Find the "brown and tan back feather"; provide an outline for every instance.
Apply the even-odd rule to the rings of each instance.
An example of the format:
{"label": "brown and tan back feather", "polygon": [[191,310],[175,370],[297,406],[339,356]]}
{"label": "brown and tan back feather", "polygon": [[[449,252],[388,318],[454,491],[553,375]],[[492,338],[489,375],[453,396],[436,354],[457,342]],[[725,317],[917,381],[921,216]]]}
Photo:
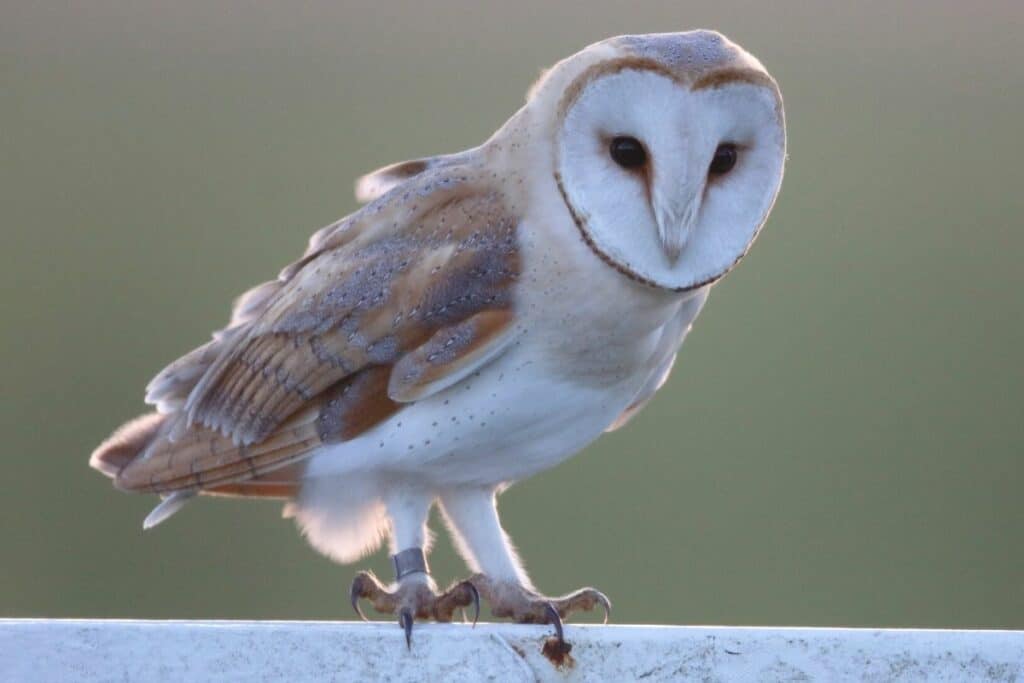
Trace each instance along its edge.
{"label": "brown and tan back feather", "polygon": [[146,398],[164,415],[147,416],[125,426],[93,453],[92,465],[112,476],[119,487],[131,490],[165,492],[193,490],[217,494],[286,497],[294,495],[303,459],[317,446],[354,438],[399,411],[403,405],[441,391],[496,356],[514,337],[512,289],[520,268],[515,219],[501,194],[474,180],[472,170],[455,166],[419,176],[313,236],[303,258],[282,271],[278,280],[261,284],[237,300],[230,325],[214,335],[214,339],[166,367],[149,385]]}

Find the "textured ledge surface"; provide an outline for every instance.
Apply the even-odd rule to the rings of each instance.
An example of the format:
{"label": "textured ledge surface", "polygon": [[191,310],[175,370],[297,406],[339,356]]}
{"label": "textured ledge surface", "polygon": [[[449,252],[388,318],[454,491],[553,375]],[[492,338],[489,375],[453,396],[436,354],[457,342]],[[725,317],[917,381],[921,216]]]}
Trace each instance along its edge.
{"label": "textured ledge surface", "polygon": [[573,643],[572,659],[558,668],[540,652],[550,628],[509,624],[451,625],[417,624],[412,650],[407,652],[400,627],[387,623],[0,619],[0,681],[359,681],[378,680],[401,681],[556,681],[695,680],[718,681],[967,681],[1011,681],[1024,677],[1024,631],[973,631],[567,625],[566,638]]}

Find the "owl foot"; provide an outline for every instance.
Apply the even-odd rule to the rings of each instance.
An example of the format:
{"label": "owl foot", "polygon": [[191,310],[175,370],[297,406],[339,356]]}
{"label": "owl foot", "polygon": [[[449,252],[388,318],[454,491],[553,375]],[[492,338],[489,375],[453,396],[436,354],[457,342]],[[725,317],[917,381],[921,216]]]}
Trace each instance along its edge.
{"label": "owl foot", "polygon": [[560,597],[547,597],[527,589],[517,583],[495,581],[482,574],[476,574],[468,580],[491,605],[491,611],[494,616],[510,618],[519,623],[551,624],[555,630],[555,640],[545,645],[545,652],[551,649],[556,656],[567,655],[572,646],[564,640],[562,619],[574,611],[590,611],[600,604],[604,611],[604,624],[608,621],[612,605],[605,595],[594,588],[586,587]]}
{"label": "owl foot", "polygon": [[396,615],[405,633],[407,647],[411,648],[412,627],[415,619],[450,622],[456,609],[474,606],[473,625],[478,620],[480,608],[479,595],[475,587],[467,581],[455,584],[443,593],[437,593],[428,575],[422,574],[411,580],[401,576],[396,590],[387,590],[371,572],[361,571],[354,578],[349,591],[352,607],[365,622],[366,617],[359,605],[359,599],[367,599],[377,612]]}

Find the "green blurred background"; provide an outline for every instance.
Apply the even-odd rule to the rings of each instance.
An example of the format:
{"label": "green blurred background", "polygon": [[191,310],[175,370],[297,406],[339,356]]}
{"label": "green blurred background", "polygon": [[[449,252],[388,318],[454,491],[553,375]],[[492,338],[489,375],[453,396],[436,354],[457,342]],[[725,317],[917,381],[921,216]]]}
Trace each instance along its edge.
{"label": "green blurred background", "polygon": [[[757,246],[739,269],[716,289],[664,392],[632,423],[559,468],[512,488],[502,499],[503,517],[539,587],[554,594],[589,582],[613,597],[618,622],[1024,627],[1024,371],[1022,141],[1024,106],[1024,6],[1019,3],[619,3],[391,4],[212,2],[140,3],[95,1],[86,3],[5,2],[0,10],[0,337],[4,490],[0,500],[0,615],[244,618],[351,618],[343,594],[356,567],[337,567],[310,550],[273,502],[200,500],[162,527],[144,534],[139,525],[155,498],[121,495],[86,465],[87,455],[118,423],[143,411],[142,388],[153,373],[224,323],[231,298],[298,256],[312,230],[354,209],[352,179],[393,160],[462,149],[482,141],[516,109],[539,69],[595,40],[619,33],[718,28],[756,54],[780,81],[787,105],[791,155],[781,198]],[[461,576],[465,569],[442,532],[431,562],[441,582]],[[383,552],[360,564],[388,574]]]}

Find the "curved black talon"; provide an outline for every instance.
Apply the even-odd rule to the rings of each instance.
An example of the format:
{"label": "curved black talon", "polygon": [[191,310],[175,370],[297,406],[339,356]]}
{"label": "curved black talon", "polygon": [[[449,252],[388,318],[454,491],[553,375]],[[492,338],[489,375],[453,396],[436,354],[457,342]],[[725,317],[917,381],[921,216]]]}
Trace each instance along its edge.
{"label": "curved black talon", "polygon": [[604,615],[603,624],[607,624],[609,620],[612,608],[610,601],[602,592],[595,590],[598,602],[601,604],[604,610]]}
{"label": "curved black talon", "polygon": [[478,590],[472,582],[468,581],[463,581],[462,584],[468,587],[472,593],[472,597],[475,610],[472,625],[473,628],[477,624],[480,613],[480,595]]}
{"label": "curved black talon", "polygon": [[554,626],[557,639],[560,645],[564,645],[565,643],[563,632],[563,627],[561,618],[558,612],[551,602],[545,603],[545,611],[548,617],[548,623]]}
{"label": "curved black talon", "polygon": [[350,593],[349,595],[351,604],[354,610],[363,622],[369,621],[365,615],[358,604],[361,595],[361,585],[360,578],[358,575],[353,581],[350,587]]}
{"label": "curved black talon", "polygon": [[407,608],[401,608],[399,615],[399,623],[404,629],[407,648],[411,650],[411,639],[414,619],[411,609]]}

